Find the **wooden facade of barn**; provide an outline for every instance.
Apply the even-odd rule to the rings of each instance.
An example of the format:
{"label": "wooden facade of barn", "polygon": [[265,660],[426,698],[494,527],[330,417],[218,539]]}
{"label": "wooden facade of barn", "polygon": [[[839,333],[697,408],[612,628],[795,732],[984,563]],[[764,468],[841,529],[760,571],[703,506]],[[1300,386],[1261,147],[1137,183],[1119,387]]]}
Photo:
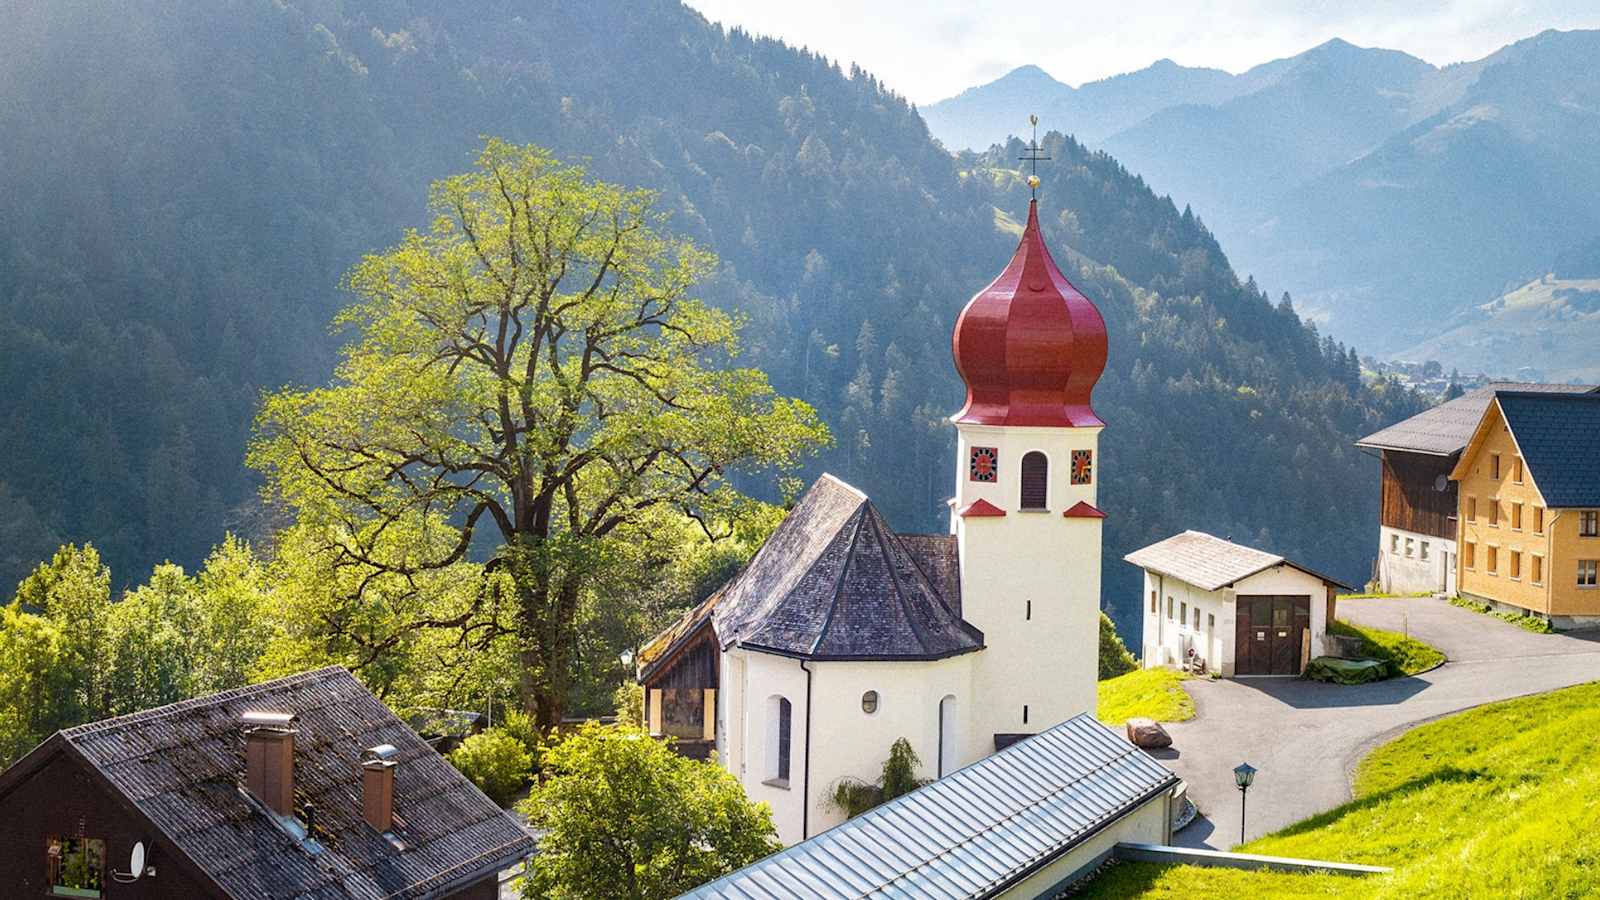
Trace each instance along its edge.
{"label": "wooden facade of barn", "polygon": [[1460,454],[1444,456],[1388,450],[1382,450],[1381,522],[1384,526],[1455,541],[1457,528],[1457,486],[1448,476]]}

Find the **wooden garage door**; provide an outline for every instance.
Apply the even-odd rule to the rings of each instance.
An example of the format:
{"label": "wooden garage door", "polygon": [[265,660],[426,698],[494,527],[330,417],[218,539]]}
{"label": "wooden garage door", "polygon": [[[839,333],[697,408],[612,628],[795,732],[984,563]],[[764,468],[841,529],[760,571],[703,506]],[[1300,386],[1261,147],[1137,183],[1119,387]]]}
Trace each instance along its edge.
{"label": "wooden garage door", "polygon": [[1236,599],[1235,675],[1298,675],[1301,668],[1302,635],[1310,626],[1310,597],[1306,595],[1239,595]]}

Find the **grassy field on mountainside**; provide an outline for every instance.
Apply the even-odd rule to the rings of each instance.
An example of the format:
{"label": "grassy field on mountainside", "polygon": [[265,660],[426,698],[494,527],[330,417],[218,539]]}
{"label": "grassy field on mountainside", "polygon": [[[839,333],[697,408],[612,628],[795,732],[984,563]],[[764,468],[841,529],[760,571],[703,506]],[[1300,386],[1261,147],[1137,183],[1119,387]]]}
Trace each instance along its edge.
{"label": "grassy field on mountainside", "polygon": [[1355,801],[1244,845],[1245,852],[1394,866],[1391,874],[1361,878],[1255,873],[1146,864],[1117,864],[1099,877],[1078,896],[1096,898],[1287,898],[1330,896],[1353,898],[1577,898],[1600,893],[1600,771],[1600,682],[1490,705],[1425,725],[1374,751],[1357,769]]}

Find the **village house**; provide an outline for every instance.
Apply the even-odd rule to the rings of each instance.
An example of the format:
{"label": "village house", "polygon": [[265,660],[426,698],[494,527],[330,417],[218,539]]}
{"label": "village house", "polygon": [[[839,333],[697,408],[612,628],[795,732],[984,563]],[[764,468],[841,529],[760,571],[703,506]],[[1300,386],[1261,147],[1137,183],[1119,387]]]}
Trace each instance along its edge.
{"label": "village house", "polygon": [[1600,625],[1600,401],[1600,395],[1496,390],[1449,477],[1458,486],[1461,541],[1457,578],[1460,595],[1504,609],[1543,617],[1559,629]]}
{"label": "village house", "polygon": [[1350,588],[1329,577],[1279,556],[1196,531],[1187,531],[1126,555],[1125,560],[1143,569],[1144,602],[1142,660],[1144,667],[1187,666],[1219,673],[1225,677],[1249,675],[1300,675],[1311,659],[1325,654],[1326,625],[1334,620],[1336,592]]}
{"label": "village house", "polygon": [[1382,465],[1379,543],[1373,577],[1377,590],[1388,593],[1457,593],[1458,490],[1450,475],[1496,391],[1507,390],[1586,394],[1600,389],[1590,386],[1493,383],[1441,404],[1361,439],[1355,446],[1380,457]]}
{"label": "village house", "polygon": [[60,731],[0,774],[0,864],[6,897],[151,898],[218,898],[315,897],[330,900],[493,900],[499,896],[498,874],[534,852],[530,836],[343,669],[333,667]]}
{"label": "village house", "polygon": [[875,780],[895,740],[905,738],[924,763],[924,775],[939,778],[1095,707],[1103,513],[1097,507],[1096,451],[1102,424],[1089,403],[1108,351],[1100,312],[1058,270],[1042,240],[1036,204],[1032,203],[1015,256],[998,278],[967,303],[953,331],[954,360],[968,390],[965,406],[951,418],[958,434],[955,496],[950,502],[950,534],[897,534],[862,492],[826,474],[811,487],[741,572],[640,652],[640,675],[651,732],[678,736],[686,753],[709,754],[737,776],[750,798],[769,804],[782,841],[792,845],[844,821],[829,796],[841,779]]}

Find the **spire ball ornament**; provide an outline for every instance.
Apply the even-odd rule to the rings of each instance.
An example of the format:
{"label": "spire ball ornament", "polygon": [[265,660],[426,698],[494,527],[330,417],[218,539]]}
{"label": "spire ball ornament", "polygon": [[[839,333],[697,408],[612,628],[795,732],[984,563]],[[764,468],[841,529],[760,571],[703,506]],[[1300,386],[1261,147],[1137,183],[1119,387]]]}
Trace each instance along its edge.
{"label": "spire ball ornament", "polygon": [[1029,175],[1026,181],[1031,190],[1036,190],[1040,183],[1040,178],[1036,175]]}

